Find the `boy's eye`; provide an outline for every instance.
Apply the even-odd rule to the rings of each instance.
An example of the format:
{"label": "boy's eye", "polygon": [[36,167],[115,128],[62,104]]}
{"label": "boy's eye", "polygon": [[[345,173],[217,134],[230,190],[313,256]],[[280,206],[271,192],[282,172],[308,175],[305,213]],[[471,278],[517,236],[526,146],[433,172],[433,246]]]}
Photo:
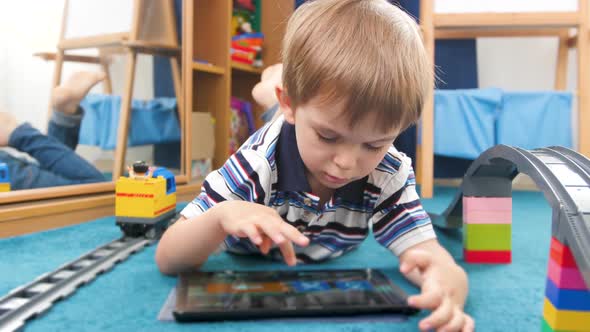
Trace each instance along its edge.
{"label": "boy's eye", "polygon": [[367,144],[365,144],[365,148],[370,151],[378,151],[382,149],[384,147],[382,146],[374,146]]}
{"label": "boy's eye", "polygon": [[319,133],[317,133],[318,136],[320,140],[327,142],[333,142],[337,140],[337,138],[335,137],[326,136]]}

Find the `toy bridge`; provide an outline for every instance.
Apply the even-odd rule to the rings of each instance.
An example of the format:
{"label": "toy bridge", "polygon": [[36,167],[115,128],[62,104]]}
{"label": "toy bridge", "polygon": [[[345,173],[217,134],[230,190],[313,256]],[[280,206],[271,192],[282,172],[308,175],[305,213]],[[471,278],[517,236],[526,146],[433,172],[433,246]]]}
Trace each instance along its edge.
{"label": "toy bridge", "polygon": [[498,145],[486,151],[474,161],[467,171],[459,191],[448,208],[440,215],[430,215],[435,226],[448,229],[464,227],[464,261],[478,263],[508,263],[511,259],[510,239],[511,233],[511,198],[512,180],[520,173],[528,175],[542,192],[552,208],[552,237],[543,315],[546,330],[586,330],[590,321],[590,160],[582,155],[567,148],[555,147],[528,150],[502,145]]}

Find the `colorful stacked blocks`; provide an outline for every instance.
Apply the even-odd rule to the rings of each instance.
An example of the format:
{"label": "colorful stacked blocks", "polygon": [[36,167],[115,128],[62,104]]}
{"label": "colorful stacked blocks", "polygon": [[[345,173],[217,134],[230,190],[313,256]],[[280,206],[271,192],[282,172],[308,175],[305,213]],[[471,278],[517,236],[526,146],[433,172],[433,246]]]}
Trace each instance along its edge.
{"label": "colorful stacked blocks", "polygon": [[543,313],[542,331],[590,331],[590,291],[586,285],[573,256],[568,246],[564,245],[554,237],[551,240],[550,257],[548,267],[548,274]]}
{"label": "colorful stacked blocks", "polygon": [[512,197],[475,197],[463,196],[464,243],[464,260],[469,263],[511,263],[511,234],[512,212]]}
{"label": "colorful stacked blocks", "polygon": [[5,192],[10,191],[11,187],[10,186],[10,182],[8,166],[4,163],[0,163],[0,192]]}

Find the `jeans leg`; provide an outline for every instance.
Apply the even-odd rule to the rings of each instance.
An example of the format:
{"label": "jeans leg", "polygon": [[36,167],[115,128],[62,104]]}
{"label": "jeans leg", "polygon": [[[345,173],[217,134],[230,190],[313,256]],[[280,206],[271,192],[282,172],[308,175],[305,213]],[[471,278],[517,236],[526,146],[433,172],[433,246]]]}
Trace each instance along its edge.
{"label": "jeans leg", "polygon": [[[63,144],[53,137],[45,136],[36,129],[25,123],[16,128],[9,139],[9,146],[23,152],[27,153],[38,161],[40,169],[48,172],[55,176],[56,185],[64,184],[62,179],[68,180],[69,184],[99,182],[105,180],[104,176],[92,165],[78,155],[74,151]],[[34,183],[32,187],[38,187]]]}
{"label": "jeans leg", "polygon": [[76,149],[79,139],[80,127],[83,114],[83,109],[80,106],[74,114],[67,114],[53,110],[48,126],[48,136],[52,137],[61,142],[72,150]]}
{"label": "jeans leg", "polygon": [[40,168],[38,164],[14,156],[1,150],[0,153],[0,162],[8,164],[9,177],[11,185],[11,190],[16,190],[31,189],[67,185],[78,184],[88,182],[96,182],[94,181],[82,181],[78,179],[71,179]]}

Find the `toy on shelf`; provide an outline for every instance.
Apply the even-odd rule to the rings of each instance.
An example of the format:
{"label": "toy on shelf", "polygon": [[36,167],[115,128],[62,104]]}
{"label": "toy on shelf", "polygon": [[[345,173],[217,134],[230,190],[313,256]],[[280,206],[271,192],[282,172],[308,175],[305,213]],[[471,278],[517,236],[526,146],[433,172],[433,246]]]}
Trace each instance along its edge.
{"label": "toy on shelf", "polygon": [[126,236],[136,237],[144,235],[149,238],[158,238],[175,216],[176,210],[176,190],[174,174],[165,168],[152,168],[142,161],[137,161],[129,169],[129,177],[120,177],[116,183],[116,205],[115,210],[116,222]]}
{"label": "toy on shelf", "polygon": [[9,171],[8,166],[6,163],[0,163],[0,192],[7,192],[11,190],[10,181]]}
{"label": "toy on shelf", "polygon": [[252,111],[252,105],[248,102],[232,96],[231,101],[230,124],[229,154],[234,154],[239,148],[255,130],[254,119]]}
{"label": "toy on shelf", "polygon": [[232,18],[232,37],[230,53],[232,61],[257,67],[262,67],[262,45],[264,36],[260,31],[260,5],[259,0],[234,0],[234,6]]}
{"label": "toy on shelf", "polygon": [[234,8],[243,8],[248,10],[252,12],[256,10],[256,5],[253,0],[235,0],[234,3]]}
{"label": "toy on shelf", "polygon": [[260,31],[260,5],[259,0],[233,0],[232,27],[232,36],[238,35],[244,33],[251,33],[256,31]]}
{"label": "toy on shelf", "polygon": [[230,49],[231,56],[231,60],[237,62],[253,66],[254,67],[263,67],[262,56],[262,43],[264,37],[262,33],[248,33],[232,37],[231,50]]}

